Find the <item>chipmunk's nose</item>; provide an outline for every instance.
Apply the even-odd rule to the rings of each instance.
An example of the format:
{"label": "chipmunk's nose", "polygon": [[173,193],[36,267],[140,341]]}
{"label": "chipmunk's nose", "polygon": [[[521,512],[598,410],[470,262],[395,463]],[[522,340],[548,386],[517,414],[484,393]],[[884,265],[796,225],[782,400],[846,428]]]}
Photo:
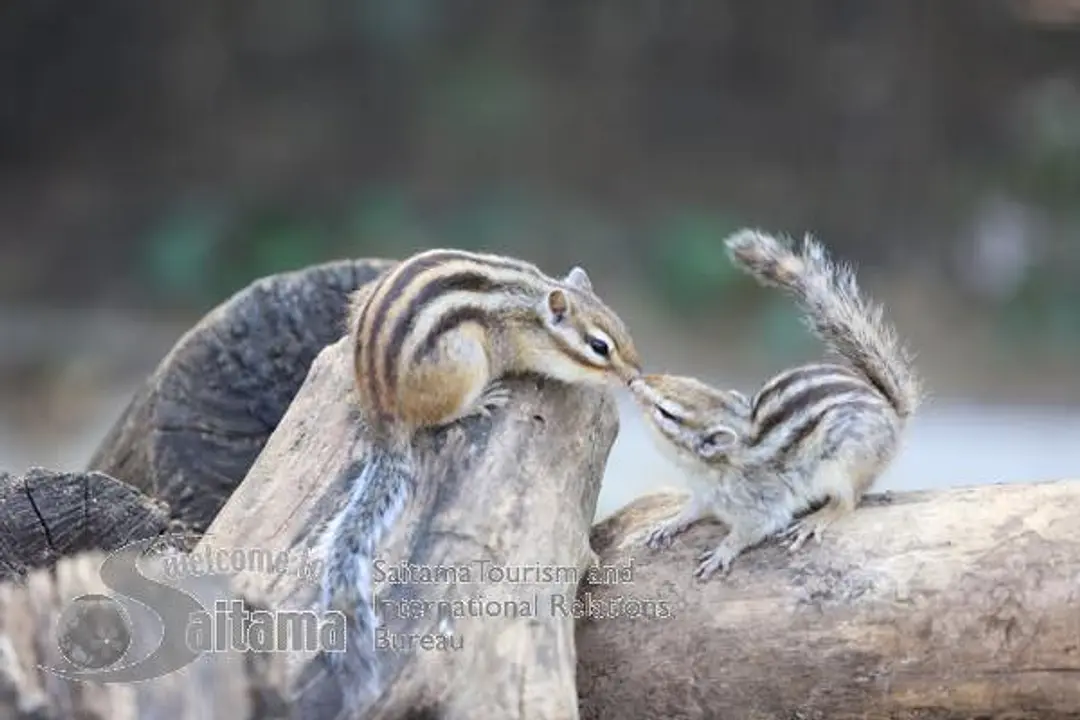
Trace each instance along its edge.
{"label": "chipmunk's nose", "polygon": [[641,376],[641,370],[629,363],[617,363],[614,368],[616,374],[622,382],[628,385]]}

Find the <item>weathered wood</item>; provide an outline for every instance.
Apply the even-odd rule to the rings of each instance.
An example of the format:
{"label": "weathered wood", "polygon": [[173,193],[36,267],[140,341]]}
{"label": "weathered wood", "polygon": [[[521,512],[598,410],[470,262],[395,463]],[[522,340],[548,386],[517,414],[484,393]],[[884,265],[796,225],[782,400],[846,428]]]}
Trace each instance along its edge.
{"label": "weathered wood", "polygon": [[33,467],[22,478],[0,472],[0,582],[22,577],[31,569],[48,567],[61,557],[92,549],[110,552],[135,539],[155,536],[168,527],[168,508],[162,503],[148,498],[137,490],[107,475],[97,472],[81,473],[55,472]]}
{"label": "weathered wood", "polygon": [[[379,567],[408,562],[421,569],[469,567],[472,584],[441,582],[399,582],[375,573],[378,613],[389,633],[450,633],[462,646],[454,651],[425,650],[379,654],[390,688],[365,717],[398,718],[425,708],[441,718],[577,718],[572,615],[552,610],[552,602],[572,605],[581,572],[592,559],[587,539],[606,460],[617,433],[618,415],[610,394],[524,377],[511,380],[512,401],[490,419],[476,417],[443,431],[421,434],[415,445],[421,470],[416,498],[379,549]],[[346,343],[338,342],[318,356],[305,383],[253,467],[196,548],[257,548],[290,553],[298,567],[312,567],[304,555],[317,541],[321,525],[346,497],[345,477],[355,473],[354,459],[363,455],[365,429],[356,415]],[[277,574],[246,572],[235,577],[234,589],[274,609],[310,608],[316,597],[318,576],[308,572]],[[333,717],[342,699],[310,654],[290,668],[290,686],[298,693],[296,718]],[[519,617],[498,616],[490,609],[474,617],[440,618],[430,610],[421,617],[385,606],[406,600],[461,601],[535,601],[535,617],[517,605]],[[552,582],[488,582],[479,561],[497,565],[564,569]]]}
{"label": "weathered wood", "polygon": [[367,259],[332,262],[257,280],[211,312],[181,338],[136,395],[95,452],[88,467],[126,481],[150,496],[166,501],[175,517],[195,533],[204,530],[242,479],[300,387],[317,352],[343,335],[345,306],[348,294],[394,264],[391,260]]}
{"label": "weathered wood", "polygon": [[[164,638],[160,617],[132,604],[132,600],[120,603],[102,580],[99,570],[106,556],[96,551],[59,559],[53,571],[39,570],[30,572],[23,583],[0,583],[0,718],[26,720],[127,720],[203,718],[262,718],[287,717],[287,709],[276,687],[284,655],[276,654],[244,655],[233,650],[205,653],[197,657],[181,655],[185,664],[159,676],[146,672],[138,682],[101,682],[70,679],[70,673],[79,674],[97,669],[80,661],[82,657],[92,657],[104,647],[93,633],[107,627],[117,628],[118,650],[127,652],[105,671],[145,661]],[[164,573],[162,566],[140,564],[140,570],[150,579],[165,582],[188,593],[190,600],[211,611],[215,599],[230,598],[225,578],[193,577]],[[72,664],[61,649],[62,640],[66,649],[74,642],[91,654],[76,656],[81,663]],[[175,623],[166,631],[173,641],[185,642]],[[112,595],[113,600],[89,599],[88,595]],[[164,608],[164,601],[149,604],[155,612]],[[93,609],[76,617],[79,608]]]}
{"label": "weathered wood", "polygon": [[873,496],[853,516],[836,525],[821,544],[810,543],[794,556],[774,541],[739,558],[728,577],[703,584],[690,577],[698,554],[722,538],[722,525],[698,525],[664,552],[641,548],[641,536],[653,523],[676,511],[682,498],[671,494],[643,497],[593,529],[592,545],[606,564],[634,564],[632,583],[583,588],[582,595],[600,603],[631,597],[664,605],[667,617],[584,620],[577,625],[578,672],[582,719],[725,718],[935,719],[1002,718],[1080,718],[1080,480]]}

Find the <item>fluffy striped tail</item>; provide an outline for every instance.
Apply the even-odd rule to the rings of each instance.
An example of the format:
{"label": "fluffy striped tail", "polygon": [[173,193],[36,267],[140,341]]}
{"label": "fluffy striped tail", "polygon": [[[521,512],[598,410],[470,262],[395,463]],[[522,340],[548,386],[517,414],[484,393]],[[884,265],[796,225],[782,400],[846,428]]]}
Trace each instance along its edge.
{"label": "fluffy striped tail", "polygon": [[913,415],[923,397],[921,382],[914,368],[913,359],[898,339],[893,328],[883,320],[882,308],[862,298],[853,270],[847,265],[832,262],[823,246],[807,234],[799,252],[780,240],[756,230],[744,229],[726,240],[729,256],[736,265],[756,278],[761,284],[780,288],[794,297],[806,313],[806,324],[832,350],[844,358],[882,393],[902,419]]}
{"label": "fluffy striped tail", "polygon": [[328,525],[323,536],[323,556],[325,564],[321,586],[320,606],[324,612],[335,611],[343,613],[346,619],[346,648],[344,652],[326,652],[325,659],[330,670],[339,680],[349,706],[353,708],[365,705],[378,697],[382,690],[375,645],[375,633],[378,623],[373,602],[372,566],[377,545],[398,519],[414,487],[414,468],[408,452],[387,449],[375,445],[354,483],[345,507]]}

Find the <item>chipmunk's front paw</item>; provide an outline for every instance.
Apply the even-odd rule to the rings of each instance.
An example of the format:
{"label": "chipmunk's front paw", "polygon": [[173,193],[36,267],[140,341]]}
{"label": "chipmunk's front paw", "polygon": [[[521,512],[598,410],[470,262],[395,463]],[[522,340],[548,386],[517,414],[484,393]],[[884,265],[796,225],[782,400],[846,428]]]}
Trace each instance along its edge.
{"label": "chipmunk's front paw", "polygon": [[678,523],[668,521],[657,526],[646,536],[644,543],[647,547],[658,550],[670,547],[675,537],[685,529]]}
{"label": "chipmunk's front paw", "polygon": [[712,550],[706,551],[699,556],[700,563],[693,574],[702,581],[707,581],[715,576],[724,577],[730,572],[734,559],[733,553],[727,548],[722,545]]}
{"label": "chipmunk's front paw", "polygon": [[808,539],[813,539],[820,543],[824,537],[826,531],[841,514],[829,505],[793,523],[783,534],[784,537],[793,539],[789,546],[789,551],[793,553],[799,550]]}

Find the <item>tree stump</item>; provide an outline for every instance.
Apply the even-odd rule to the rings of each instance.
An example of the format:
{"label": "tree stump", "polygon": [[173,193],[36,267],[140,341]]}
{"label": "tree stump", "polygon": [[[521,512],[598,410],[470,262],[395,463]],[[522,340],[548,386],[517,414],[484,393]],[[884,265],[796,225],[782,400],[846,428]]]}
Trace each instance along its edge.
{"label": "tree stump", "polygon": [[[443,430],[420,434],[415,444],[421,470],[418,493],[379,549],[375,573],[377,613],[385,626],[387,643],[414,643],[411,648],[381,651],[379,656],[389,688],[363,717],[398,718],[425,710],[441,718],[577,718],[573,615],[561,609],[572,607],[581,575],[592,561],[587,538],[607,457],[617,433],[618,415],[610,394],[528,377],[511,379],[512,401],[489,419],[475,417]],[[208,548],[255,548],[292,554],[298,567],[306,567],[322,526],[346,497],[345,479],[356,474],[353,459],[363,455],[365,428],[355,413],[347,342],[343,340],[320,354],[300,392],[245,479],[208,530],[196,553]],[[273,609],[310,608],[316,598],[318,576],[308,572],[272,573],[244,572],[235,577],[234,590]],[[314,656],[306,656],[290,670],[298,717],[333,717],[343,700]],[[553,578],[506,576],[508,568],[527,567],[552,570]],[[454,608],[466,608],[479,602],[479,611],[457,618]],[[400,604],[421,603],[432,603],[418,614]],[[416,569],[402,571],[402,562]]]}
{"label": "tree stump", "polygon": [[345,334],[344,315],[348,294],[395,264],[391,260],[365,259],[333,262],[259,279],[212,311],[181,338],[129,404],[92,457],[89,467],[125,481],[149,496],[167,502],[175,518],[195,533],[205,529],[243,478],[300,387],[317,352]]}
{"label": "tree stump", "polygon": [[164,504],[149,498],[125,484],[99,472],[80,473],[54,472],[32,467],[22,478],[0,472],[0,582],[22,578],[32,569],[50,567],[60,558],[87,550],[113,551],[133,540],[158,535],[168,527],[168,509]]}
{"label": "tree stump", "polygon": [[764,545],[737,560],[729,576],[702,584],[691,577],[698,555],[723,537],[716,524],[693,527],[664,552],[641,548],[642,535],[651,525],[677,510],[682,497],[661,494],[640,499],[594,528],[591,542],[605,564],[634,564],[633,583],[583,588],[595,603],[610,603],[628,597],[663,605],[664,616],[584,620],[577,625],[578,671],[582,719],[827,718],[831,719],[1080,718],[1080,480],[869,496],[857,512],[834,527],[821,544],[810,543],[794,555],[776,543]]}

